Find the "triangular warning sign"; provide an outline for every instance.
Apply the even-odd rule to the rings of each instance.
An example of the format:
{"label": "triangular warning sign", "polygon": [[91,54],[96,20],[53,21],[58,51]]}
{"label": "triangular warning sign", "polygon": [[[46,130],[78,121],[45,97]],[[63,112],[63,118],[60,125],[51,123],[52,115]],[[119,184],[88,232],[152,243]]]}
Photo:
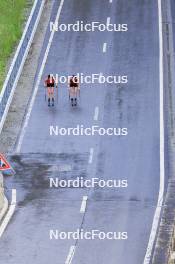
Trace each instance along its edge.
{"label": "triangular warning sign", "polygon": [[3,171],[11,169],[11,166],[10,165],[2,154],[0,154],[0,171]]}

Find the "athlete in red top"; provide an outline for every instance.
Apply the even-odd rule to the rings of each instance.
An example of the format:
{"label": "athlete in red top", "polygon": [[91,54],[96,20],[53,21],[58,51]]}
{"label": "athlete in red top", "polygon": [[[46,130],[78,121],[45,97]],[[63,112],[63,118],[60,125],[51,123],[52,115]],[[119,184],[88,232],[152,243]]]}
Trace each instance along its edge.
{"label": "athlete in red top", "polygon": [[80,95],[80,87],[78,78],[74,75],[73,74],[69,81],[69,97],[71,101],[72,106],[76,106],[77,104],[77,96]]}
{"label": "athlete in red top", "polygon": [[47,89],[48,105],[49,107],[51,102],[52,100],[52,106],[54,106],[54,95],[55,81],[54,77],[50,75],[49,74],[47,78],[44,83],[44,84]]}

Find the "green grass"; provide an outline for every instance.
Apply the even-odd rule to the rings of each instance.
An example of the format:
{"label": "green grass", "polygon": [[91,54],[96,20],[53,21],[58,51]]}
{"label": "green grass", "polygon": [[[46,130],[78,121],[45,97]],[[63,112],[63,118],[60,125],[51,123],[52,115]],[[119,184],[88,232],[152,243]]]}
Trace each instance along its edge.
{"label": "green grass", "polygon": [[2,88],[6,73],[7,62],[14,49],[14,48],[17,44],[22,34],[23,25],[25,17],[25,11],[24,13],[25,8],[27,5],[27,0],[0,0],[0,91]]}

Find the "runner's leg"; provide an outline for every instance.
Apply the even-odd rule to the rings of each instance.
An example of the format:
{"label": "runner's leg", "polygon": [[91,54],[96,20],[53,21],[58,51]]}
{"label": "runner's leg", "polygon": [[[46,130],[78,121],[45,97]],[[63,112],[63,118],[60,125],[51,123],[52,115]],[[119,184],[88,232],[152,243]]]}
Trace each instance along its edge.
{"label": "runner's leg", "polygon": [[52,97],[52,106],[54,106],[54,97]]}
{"label": "runner's leg", "polygon": [[76,107],[77,103],[77,97],[75,97],[74,100],[75,100],[75,104],[74,104]]}
{"label": "runner's leg", "polygon": [[50,95],[48,98],[48,106],[50,106]]}

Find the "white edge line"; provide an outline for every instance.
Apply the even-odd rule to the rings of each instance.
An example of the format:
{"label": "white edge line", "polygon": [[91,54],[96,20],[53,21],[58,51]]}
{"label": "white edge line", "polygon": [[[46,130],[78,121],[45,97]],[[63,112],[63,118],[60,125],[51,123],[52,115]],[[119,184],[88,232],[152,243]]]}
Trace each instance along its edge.
{"label": "white edge line", "polygon": [[[0,133],[1,133],[3,126],[5,122],[13,96],[16,88],[17,83],[19,79],[21,73],[27,56],[36,31],[41,15],[44,6],[44,2],[46,1],[42,1],[42,2],[35,25],[29,41],[25,52],[21,63],[12,89],[7,102],[6,107],[4,111],[3,115],[0,122]],[[38,0],[36,0],[33,7],[27,23],[24,31],[20,42],[19,44],[10,68],[3,86],[0,96],[0,103],[1,101],[6,88],[7,83],[9,79],[9,77],[13,69],[17,57],[23,41],[27,30],[28,30],[29,25],[34,12],[37,1]]]}
{"label": "white edge line", "polygon": [[[16,151],[18,153],[20,152],[23,139],[25,134],[26,128],[27,128],[30,117],[34,103],[37,93],[41,79],[43,72],[47,59],[52,42],[54,35],[55,32],[54,29],[51,33],[48,43],[47,48],[45,52],[44,56],[40,70],[35,87],[29,106],[25,119],[25,121],[21,132],[17,146]],[[55,23],[59,21],[59,19],[64,2],[64,0],[61,0],[58,10],[57,15],[55,21]]]}
{"label": "white edge line", "polygon": [[94,149],[92,148],[90,148],[89,162],[89,164],[91,164],[93,160]]}
{"label": "white edge line", "polygon": [[151,260],[152,253],[155,240],[158,228],[161,212],[161,208],[163,203],[164,189],[164,181],[165,175],[164,160],[165,162],[164,155],[164,110],[163,106],[164,106],[163,85],[163,39],[162,18],[162,9],[161,0],[158,0],[158,5],[159,25],[159,67],[160,97],[160,178],[159,193],[157,205],[154,216],[151,232],[146,253],[143,264],[149,264]]}
{"label": "white edge line", "polygon": [[94,117],[94,121],[97,121],[98,120],[99,112],[99,107],[95,107]]}
{"label": "white edge line", "polygon": [[103,53],[105,53],[107,48],[107,43],[104,43],[103,46]]}
{"label": "white edge line", "polygon": [[0,237],[2,236],[8,224],[14,213],[16,206],[16,189],[12,189],[12,198],[11,203],[9,207],[9,209],[1,225],[0,226]]}
{"label": "white edge line", "polygon": [[81,204],[80,213],[84,213],[86,209],[87,202],[88,198],[88,196],[83,196],[82,203]]}
{"label": "white edge line", "polygon": [[75,246],[71,246],[69,252],[69,253],[65,262],[65,264],[71,264],[73,258],[75,253]]}

